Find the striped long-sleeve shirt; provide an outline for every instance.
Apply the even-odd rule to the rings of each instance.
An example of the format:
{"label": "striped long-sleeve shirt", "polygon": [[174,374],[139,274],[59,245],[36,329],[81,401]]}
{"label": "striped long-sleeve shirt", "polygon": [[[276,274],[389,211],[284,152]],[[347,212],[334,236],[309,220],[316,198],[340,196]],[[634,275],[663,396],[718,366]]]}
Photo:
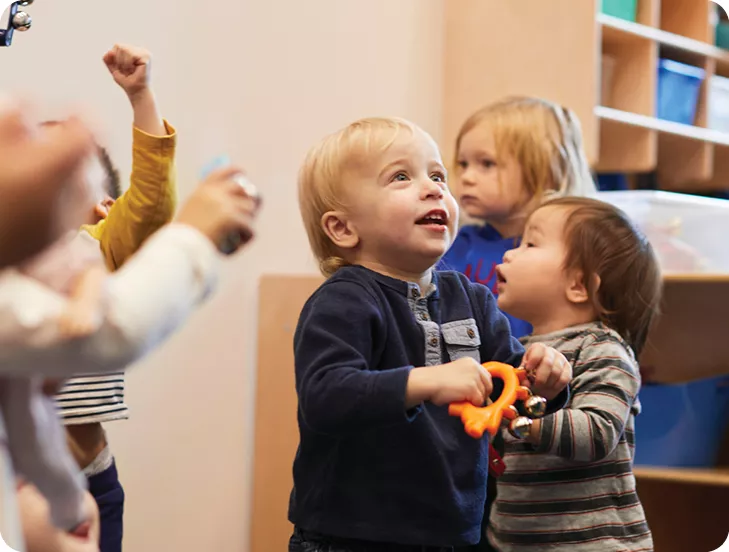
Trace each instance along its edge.
{"label": "striped long-sleeve shirt", "polygon": [[598,552],[611,551],[632,552],[653,550],[653,542],[637,492],[632,470],[634,453],[634,418],[640,411],[638,396],[640,381],[638,366],[632,351],[617,333],[597,322],[546,335],[527,338],[529,342],[541,342],[562,352],[573,365],[570,400],[564,409],[542,419],[539,444],[530,444],[505,434],[505,472],[498,482],[497,500],[492,511],[489,538],[498,551],[509,552],[524,550]]}

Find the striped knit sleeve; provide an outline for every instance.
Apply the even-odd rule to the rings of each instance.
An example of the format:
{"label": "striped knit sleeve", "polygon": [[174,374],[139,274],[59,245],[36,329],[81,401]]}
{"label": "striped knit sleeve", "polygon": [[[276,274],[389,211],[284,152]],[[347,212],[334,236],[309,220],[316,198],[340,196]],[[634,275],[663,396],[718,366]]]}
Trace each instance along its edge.
{"label": "striped knit sleeve", "polygon": [[616,340],[598,340],[587,346],[582,350],[575,369],[575,376],[571,382],[572,398],[568,407],[546,417],[542,420],[539,442],[535,447],[538,452],[549,453],[576,461],[587,462],[599,461],[609,455],[617,446],[637,397],[640,386],[640,379],[638,369],[629,351]]}

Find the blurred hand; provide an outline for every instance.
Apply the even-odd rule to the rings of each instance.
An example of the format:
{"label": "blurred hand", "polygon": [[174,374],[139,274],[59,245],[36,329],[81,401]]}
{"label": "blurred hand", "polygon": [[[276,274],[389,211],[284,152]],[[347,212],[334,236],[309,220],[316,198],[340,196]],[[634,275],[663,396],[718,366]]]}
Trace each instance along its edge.
{"label": "blurred hand", "polygon": [[51,525],[50,520],[48,502],[32,484],[22,484],[17,493],[20,516],[27,548],[27,552],[99,552],[99,517],[98,508],[92,496],[87,491],[84,496],[85,507],[88,512],[88,519],[72,532],[65,532]]}
{"label": "blurred hand", "polygon": [[180,209],[175,221],[194,227],[211,240],[217,247],[221,248],[226,238],[233,234],[239,234],[243,245],[254,238],[253,223],[258,211],[260,201],[255,197],[251,197],[235,179],[244,173],[240,168],[229,167],[212,172],[197,188]]}

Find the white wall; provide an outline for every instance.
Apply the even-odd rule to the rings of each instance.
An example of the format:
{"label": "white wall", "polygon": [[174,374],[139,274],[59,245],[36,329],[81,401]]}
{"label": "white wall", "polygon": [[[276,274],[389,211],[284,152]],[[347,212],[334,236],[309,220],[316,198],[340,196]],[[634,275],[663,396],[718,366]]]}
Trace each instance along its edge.
{"label": "white wall", "polygon": [[38,0],[27,9],[36,20],[30,32],[16,35],[12,48],[1,51],[0,90],[23,90],[40,101],[71,102],[91,107],[105,126],[105,139],[125,175],[130,161],[130,111],[100,61],[104,51],[116,41],[143,44],[154,52],[153,79],[165,115],[179,129],[179,164],[181,197],[188,193],[202,164],[223,151],[244,163],[265,197],[258,240],[244,255],[231,262],[221,291],[169,344],[136,367],[129,378],[128,401],[133,411],[131,420],[110,425],[110,434],[127,493],[125,550],[133,552],[218,550],[247,551],[248,540],[256,322],[256,287],[259,275],[266,272],[315,273],[297,208],[295,184],[296,170],[307,148],[324,135],[361,115],[400,115],[416,121],[438,138],[440,132],[443,0],[222,0],[214,3],[173,0]]}

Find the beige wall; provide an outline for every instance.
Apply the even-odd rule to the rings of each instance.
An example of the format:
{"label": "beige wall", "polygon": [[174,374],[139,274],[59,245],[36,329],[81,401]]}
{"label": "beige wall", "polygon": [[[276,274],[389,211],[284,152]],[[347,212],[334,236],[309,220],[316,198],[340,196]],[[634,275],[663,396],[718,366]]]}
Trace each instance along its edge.
{"label": "beige wall", "polygon": [[180,132],[179,166],[181,195],[186,195],[201,165],[224,150],[245,164],[266,198],[257,244],[230,263],[221,291],[170,343],[139,366],[129,378],[128,399],[133,413],[130,421],[111,425],[111,436],[127,492],[126,551],[137,552],[218,550],[241,551],[248,549],[256,299],[257,277],[266,272],[314,273],[294,194],[296,169],[307,148],[318,138],[355,118],[371,114],[409,117],[437,136],[440,132],[443,0],[229,0],[189,3],[178,0],[39,0],[27,9],[35,18],[34,28],[26,34],[17,34],[12,48],[1,52],[0,90],[22,90],[43,101],[87,103],[106,126],[106,138],[117,161],[125,170],[129,163],[130,112],[100,61],[103,52],[116,41],[145,44],[154,52],[154,81],[163,110]]}

